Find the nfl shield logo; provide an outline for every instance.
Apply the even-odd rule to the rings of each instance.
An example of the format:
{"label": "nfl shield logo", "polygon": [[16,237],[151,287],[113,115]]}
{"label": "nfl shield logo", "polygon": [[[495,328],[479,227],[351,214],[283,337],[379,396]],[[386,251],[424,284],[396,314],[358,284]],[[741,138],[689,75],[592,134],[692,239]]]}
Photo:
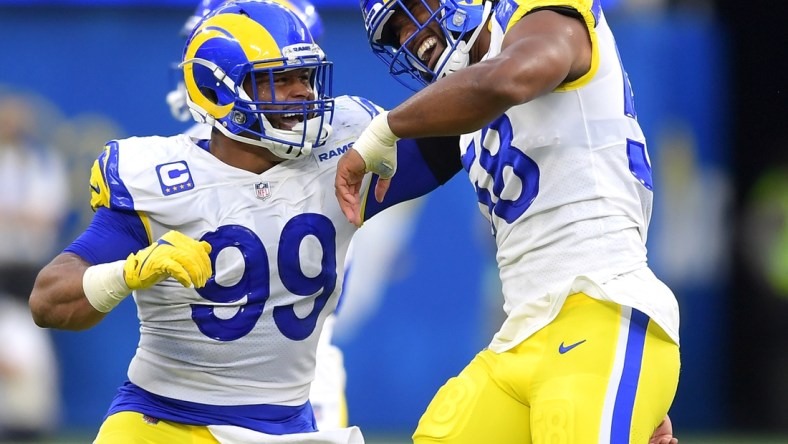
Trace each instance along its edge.
{"label": "nfl shield logo", "polygon": [[256,197],[262,200],[265,200],[269,198],[271,194],[271,190],[270,186],[268,182],[263,182],[255,184],[255,189]]}

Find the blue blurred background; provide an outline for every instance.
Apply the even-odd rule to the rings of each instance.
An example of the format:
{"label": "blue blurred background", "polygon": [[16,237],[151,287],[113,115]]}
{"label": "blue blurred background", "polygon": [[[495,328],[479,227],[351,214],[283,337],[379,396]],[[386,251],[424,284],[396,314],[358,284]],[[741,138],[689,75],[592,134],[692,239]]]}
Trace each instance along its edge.
{"label": "blue blurred background", "polygon": [[[776,25],[787,7],[770,1],[768,10],[734,1],[618,1],[604,2],[626,68],[633,82],[639,119],[648,138],[657,194],[649,246],[652,266],[677,294],[682,312],[681,330],[683,366],[677,396],[671,413],[676,429],[691,433],[747,430],[781,432],[788,431],[788,328],[784,327],[788,291],[780,276],[788,274],[785,220],[788,190],[782,175],[788,144],[785,127],[785,31]],[[187,127],[171,117],[164,98],[176,82],[171,66],[179,58],[183,43],[178,31],[197,3],[193,0],[0,1],[0,94],[23,94],[36,104],[35,127],[39,140],[58,149],[67,160],[73,194],[56,250],[70,242],[89,220],[87,181],[89,167],[106,139],[137,135],[172,135]],[[492,252],[466,178],[461,175],[428,198],[390,272],[379,302],[352,330],[338,331],[337,341],[346,355],[350,420],[368,433],[408,436],[436,389],[487,344],[503,317]],[[138,333],[134,304],[126,300],[95,329],[83,332],[52,332],[59,366],[61,416],[57,427],[64,433],[95,432],[135,350]],[[390,78],[369,49],[355,0],[315,0],[327,32],[321,45],[335,64],[335,93],[365,96],[385,107],[395,106],[410,93]],[[765,54],[779,50],[777,61]]]}

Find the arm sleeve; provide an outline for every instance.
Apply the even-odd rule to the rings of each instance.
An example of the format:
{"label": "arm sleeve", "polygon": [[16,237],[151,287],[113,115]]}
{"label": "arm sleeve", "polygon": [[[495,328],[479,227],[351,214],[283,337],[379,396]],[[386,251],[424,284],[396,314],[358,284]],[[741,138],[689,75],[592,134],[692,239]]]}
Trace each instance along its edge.
{"label": "arm sleeve", "polygon": [[87,229],[63,251],[75,254],[92,264],[107,263],[127,258],[130,254],[150,245],[145,227],[139,215],[134,212],[111,210],[105,207],[99,207]]}
{"label": "arm sleeve", "polygon": [[[373,193],[368,193],[364,213],[365,220],[370,218],[384,209],[398,203],[419,197],[432,191],[456,175],[462,168],[459,151],[459,136],[438,137],[419,139],[403,139],[397,142],[398,172],[393,177],[390,189],[382,203],[377,202]],[[376,174],[372,179],[369,189],[374,189],[379,178]]]}
{"label": "arm sleeve", "polygon": [[430,170],[440,186],[456,175],[462,168],[461,159],[459,149],[459,136],[452,136],[450,137],[435,137],[419,139],[415,140],[419,151],[426,165]]}

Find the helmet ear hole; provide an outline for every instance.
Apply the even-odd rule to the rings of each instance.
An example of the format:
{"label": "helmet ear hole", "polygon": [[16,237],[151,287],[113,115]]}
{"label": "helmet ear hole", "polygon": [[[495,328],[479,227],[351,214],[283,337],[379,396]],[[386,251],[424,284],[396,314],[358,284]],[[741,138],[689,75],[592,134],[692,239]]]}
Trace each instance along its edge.
{"label": "helmet ear hole", "polygon": [[206,87],[202,87],[201,86],[200,91],[204,97],[208,99],[211,103],[218,104],[218,98],[216,92],[212,89]]}
{"label": "helmet ear hole", "polygon": [[201,95],[212,104],[220,106],[224,106],[235,101],[235,92],[229,87],[223,83],[217,80],[216,74],[213,69],[195,62],[192,67],[194,81]]}

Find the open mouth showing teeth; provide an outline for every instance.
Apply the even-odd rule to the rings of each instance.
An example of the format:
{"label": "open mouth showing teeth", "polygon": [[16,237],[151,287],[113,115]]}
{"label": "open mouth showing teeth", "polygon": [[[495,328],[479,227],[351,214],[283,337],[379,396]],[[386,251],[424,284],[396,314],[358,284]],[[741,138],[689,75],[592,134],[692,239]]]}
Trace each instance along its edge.
{"label": "open mouth showing teeth", "polygon": [[437,37],[431,36],[424,40],[419,47],[416,54],[418,59],[426,66],[431,69],[430,60],[434,50],[438,43]]}
{"label": "open mouth showing teeth", "polygon": [[297,124],[304,120],[304,115],[301,111],[297,113],[287,113],[279,114],[280,129],[284,129],[289,130],[293,128]]}

